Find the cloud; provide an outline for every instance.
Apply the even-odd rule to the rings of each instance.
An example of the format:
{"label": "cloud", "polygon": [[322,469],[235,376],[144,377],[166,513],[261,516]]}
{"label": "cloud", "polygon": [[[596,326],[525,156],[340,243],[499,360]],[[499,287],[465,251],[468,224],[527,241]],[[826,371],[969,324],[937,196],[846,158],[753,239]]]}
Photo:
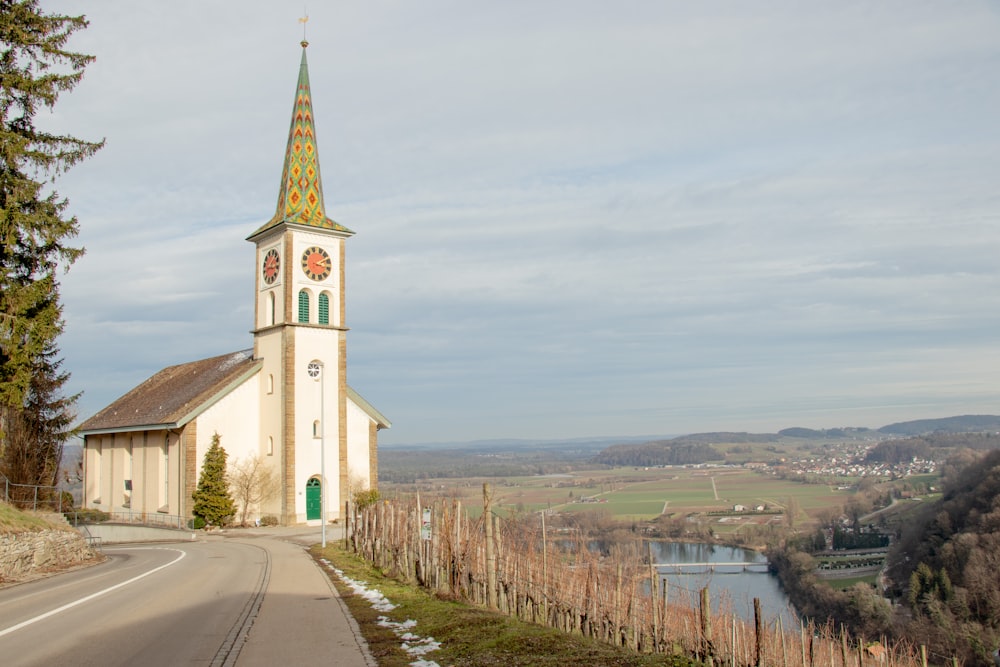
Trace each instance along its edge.
{"label": "cloud", "polygon": [[[1000,274],[997,266],[1000,158],[998,12],[988,3],[971,3],[957,13],[930,2],[843,3],[815,7],[789,2],[544,3],[508,5],[428,1],[310,7],[308,51],[328,214],[357,233],[347,248],[350,382],[395,423],[384,442],[684,432],[719,428],[866,425],[963,412],[995,412]],[[45,3],[52,10],[89,13],[92,25],[71,46],[98,55],[78,89],[63,97],[46,123],[85,138],[107,137],[107,148],[56,183],[78,217],[87,254],[63,280],[68,331],[60,342],[85,414],[92,413],[161,367],[251,346],[252,247],[243,238],[273,214],[299,56],[300,8],[282,3],[230,2],[108,7],[64,0]]]}

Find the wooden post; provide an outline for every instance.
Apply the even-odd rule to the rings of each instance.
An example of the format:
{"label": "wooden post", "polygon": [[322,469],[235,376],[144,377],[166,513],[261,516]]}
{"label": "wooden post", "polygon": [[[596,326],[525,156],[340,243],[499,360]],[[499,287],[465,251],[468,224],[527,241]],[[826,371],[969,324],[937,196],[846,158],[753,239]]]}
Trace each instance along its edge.
{"label": "wooden post", "polygon": [[806,641],[805,621],[800,620],[800,646],[801,662],[803,667],[807,667],[811,664],[807,662]]}
{"label": "wooden post", "polygon": [[622,571],[622,564],[618,560],[616,568],[616,575],[614,601],[614,614],[613,618],[614,626],[614,643],[617,647],[621,645],[621,607],[622,601],[621,597]]}
{"label": "wooden post", "polygon": [[763,641],[764,643],[763,622],[760,598],[753,598],[754,615],[755,637],[755,667],[762,667],[764,658]]}
{"label": "wooden post", "polygon": [[542,616],[547,618],[548,610],[548,572],[547,549],[547,540],[546,517],[544,509],[541,514],[542,544],[542,583],[541,587],[542,609]]}
{"label": "wooden post", "polygon": [[700,592],[700,614],[701,632],[703,639],[703,652],[706,663],[711,664],[713,652],[712,641],[712,625],[710,600],[708,587],[703,587]]}
{"label": "wooden post", "polygon": [[782,622],[780,614],[777,619],[777,630],[779,637],[782,656],[782,663],[783,667],[787,667],[787,657],[785,641],[785,637]]}
{"label": "wooden post", "polygon": [[659,579],[653,559],[653,554],[651,542],[647,542],[647,549],[649,564],[650,588],[650,602],[652,617],[652,653],[659,653],[659,627],[657,610],[659,597]]}
{"label": "wooden post", "polygon": [[496,557],[494,549],[492,509],[490,487],[488,483],[483,483],[483,490],[484,507],[483,519],[485,530],[486,573],[487,579],[486,606],[491,609],[496,609]]}
{"label": "wooden post", "polygon": [[926,645],[921,645],[920,649],[921,651],[921,663],[922,667],[928,667],[927,656],[927,650]]}

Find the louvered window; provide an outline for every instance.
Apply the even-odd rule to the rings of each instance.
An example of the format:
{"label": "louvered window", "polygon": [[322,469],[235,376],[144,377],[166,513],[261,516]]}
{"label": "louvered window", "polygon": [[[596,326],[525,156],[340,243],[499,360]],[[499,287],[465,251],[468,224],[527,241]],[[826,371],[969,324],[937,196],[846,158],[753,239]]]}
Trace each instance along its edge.
{"label": "louvered window", "polygon": [[303,290],[299,292],[298,315],[298,321],[306,324],[309,320],[309,305],[310,300],[308,291]]}
{"label": "louvered window", "polygon": [[319,324],[325,325],[329,324],[329,296],[325,293],[320,293],[318,300],[318,306]]}

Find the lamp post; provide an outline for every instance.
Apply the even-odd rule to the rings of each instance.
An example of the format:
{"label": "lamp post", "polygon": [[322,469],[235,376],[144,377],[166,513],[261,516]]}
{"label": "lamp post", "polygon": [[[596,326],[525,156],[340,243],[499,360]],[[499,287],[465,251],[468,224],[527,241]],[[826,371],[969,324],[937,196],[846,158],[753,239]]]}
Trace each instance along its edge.
{"label": "lamp post", "polygon": [[320,498],[321,510],[321,539],[323,548],[327,547],[326,526],[326,503],[327,483],[325,471],[325,406],[324,391],[325,383],[323,371],[324,366],[322,362],[317,360],[309,363],[307,367],[307,375],[320,383],[320,418],[319,422],[321,446],[320,452],[321,456],[320,470],[321,476]]}

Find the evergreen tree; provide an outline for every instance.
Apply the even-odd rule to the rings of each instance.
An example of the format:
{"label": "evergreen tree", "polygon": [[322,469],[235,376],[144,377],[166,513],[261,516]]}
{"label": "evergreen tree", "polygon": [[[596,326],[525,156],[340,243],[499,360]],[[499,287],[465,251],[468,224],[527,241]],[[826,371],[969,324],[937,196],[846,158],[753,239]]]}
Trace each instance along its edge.
{"label": "evergreen tree", "polygon": [[212,438],[211,445],[205,456],[197,488],[193,495],[193,514],[203,519],[208,525],[225,526],[231,522],[236,512],[234,501],[230,494],[227,472],[227,453],[221,445],[221,436],[216,432]]}
{"label": "evergreen tree", "polygon": [[[46,132],[35,127],[35,114],[43,107],[53,108],[61,92],[72,90],[94,57],[65,50],[70,35],[88,25],[84,18],[42,13],[37,0],[0,0],[0,463],[5,470],[19,475],[15,482],[32,483],[56,477],[67,426],[73,417],[71,409],[76,397],[62,398],[60,390],[69,375],[60,372],[56,339],[64,328],[56,273],[59,268],[67,269],[84,251],[68,243],[79,232],[77,219],[66,214],[68,202],[50,188],[55,177],[94,153],[104,144]],[[26,474],[15,473],[31,461]]]}
{"label": "evergreen tree", "polygon": [[59,371],[61,361],[54,358],[56,353],[53,349],[38,357],[22,410],[14,410],[0,405],[0,418],[5,422],[5,453],[2,459],[2,473],[17,484],[48,486],[52,489],[42,489],[36,494],[34,489],[26,486],[12,487],[11,495],[15,502],[26,503],[37,500],[52,501],[58,499],[54,488],[58,483],[64,443],[68,436],[73,416],[71,406],[78,396],[61,397],[61,389],[69,374]]}

